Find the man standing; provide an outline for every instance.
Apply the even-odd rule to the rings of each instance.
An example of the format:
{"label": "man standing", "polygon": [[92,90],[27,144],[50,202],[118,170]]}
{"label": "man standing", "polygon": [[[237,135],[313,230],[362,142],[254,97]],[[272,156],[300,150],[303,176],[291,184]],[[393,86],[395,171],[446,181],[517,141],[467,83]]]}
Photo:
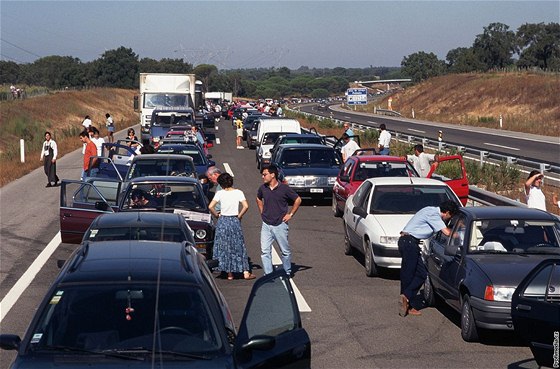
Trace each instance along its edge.
{"label": "man standing", "polygon": [[431,162],[436,162],[437,164],[438,159],[438,155],[424,153],[423,146],[424,145],[418,144],[414,146],[414,155],[407,155],[406,159],[410,162],[421,177],[426,177],[429,173],[431,166]]}
{"label": "man standing", "polygon": [[426,207],[418,211],[410,220],[401,232],[398,242],[398,248],[402,258],[400,277],[401,281],[399,303],[399,315],[403,317],[407,315],[422,315],[419,311],[410,306],[410,301],[416,296],[427,276],[427,270],[420,254],[420,248],[419,244],[422,239],[426,239],[440,231],[448,237],[451,233],[451,229],[447,228],[446,222],[458,213],[458,205],[450,199],[441,203],[439,207]]}
{"label": "man standing", "polygon": [[353,155],[355,151],[360,149],[360,147],[355,141],[351,140],[348,134],[344,133],[342,136],[342,138],[345,143],[345,145],[341,148],[341,152],[343,160],[343,162],[346,162],[349,157]]}
{"label": "man standing", "polygon": [[[265,276],[273,272],[272,255],[272,246],[274,241],[276,241],[281,251],[281,257],[284,270],[287,275],[291,275],[291,250],[288,240],[288,235],[289,229],[288,222],[293,218],[301,203],[301,199],[297,193],[287,185],[278,181],[278,168],[274,165],[262,168],[261,172],[264,184],[259,187],[256,202],[262,217],[261,240],[261,257]],[[292,208],[288,212],[288,201],[293,200]]]}
{"label": "man standing", "polygon": [[381,123],[380,128],[381,131],[379,136],[378,143],[379,155],[390,155],[390,151],[389,146],[390,148],[391,135],[386,129],[386,125]]}
{"label": "man standing", "polygon": [[84,145],[85,148],[84,153],[83,164],[83,168],[81,176],[81,180],[85,180],[88,175],[88,169],[89,171],[89,176],[95,176],[98,170],[97,165],[97,158],[93,158],[91,161],[91,168],[90,165],[90,157],[97,157],[97,148],[94,142],[90,138],[87,131],[82,131],[79,135],[81,141]]}
{"label": "man standing", "polygon": [[348,122],[344,122],[343,125],[344,130],[344,134],[346,134],[351,137],[351,140],[353,140],[352,136],[354,136],[354,132],[353,131],[350,127],[350,124]]}

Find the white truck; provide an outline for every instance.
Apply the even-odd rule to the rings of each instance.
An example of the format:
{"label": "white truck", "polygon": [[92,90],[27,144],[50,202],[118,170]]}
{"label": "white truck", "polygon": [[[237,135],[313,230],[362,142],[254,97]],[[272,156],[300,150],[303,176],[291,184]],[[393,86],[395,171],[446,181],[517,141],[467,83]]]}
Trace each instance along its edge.
{"label": "white truck", "polygon": [[233,98],[233,93],[231,92],[206,92],[204,95],[205,100],[210,101],[213,103],[218,103],[222,104],[223,100],[224,101],[232,102]]}
{"label": "white truck", "polygon": [[140,121],[142,138],[147,138],[150,133],[150,126],[152,111],[157,108],[169,110],[175,107],[183,109],[188,107],[195,110],[200,97],[196,98],[199,91],[200,82],[197,83],[196,78],[194,74],[145,73],[140,73],[139,85],[140,87],[140,95],[134,97],[134,110],[140,112]]}

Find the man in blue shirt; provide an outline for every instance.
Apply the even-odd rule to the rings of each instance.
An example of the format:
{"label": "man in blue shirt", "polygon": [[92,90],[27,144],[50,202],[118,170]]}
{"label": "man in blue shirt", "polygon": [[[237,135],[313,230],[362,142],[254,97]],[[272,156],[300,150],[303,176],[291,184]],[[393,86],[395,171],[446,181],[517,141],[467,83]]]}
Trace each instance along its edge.
{"label": "man in blue shirt", "polygon": [[421,257],[419,244],[422,239],[426,239],[440,231],[448,237],[451,233],[451,229],[447,228],[446,222],[458,213],[458,205],[454,201],[448,200],[441,203],[439,207],[426,207],[418,211],[410,220],[401,232],[401,235],[398,242],[398,248],[402,258],[400,276],[401,282],[399,304],[399,315],[404,316],[409,314],[414,315],[422,315],[419,311],[410,307],[410,301],[416,296],[427,276],[427,270]]}

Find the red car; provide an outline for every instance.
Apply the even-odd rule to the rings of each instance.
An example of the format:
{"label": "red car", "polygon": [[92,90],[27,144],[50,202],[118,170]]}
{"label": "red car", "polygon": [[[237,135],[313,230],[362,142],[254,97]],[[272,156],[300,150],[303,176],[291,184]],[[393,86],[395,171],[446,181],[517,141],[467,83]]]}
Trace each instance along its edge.
{"label": "red car", "polygon": [[[335,217],[341,217],[344,210],[346,199],[355,192],[365,179],[376,177],[396,177],[403,176],[418,177],[418,174],[412,165],[404,157],[375,155],[354,155],[346,161],[340,171],[333,188],[333,196],[332,209]],[[468,196],[468,181],[463,160],[460,155],[452,155],[438,157],[438,165],[432,165],[428,178],[440,179],[449,185],[465,206]],[[449,176],[449,172],[453,173],[452,178],[443,177],[442,172]],[[357,152],[371,151],[366,149]]]}

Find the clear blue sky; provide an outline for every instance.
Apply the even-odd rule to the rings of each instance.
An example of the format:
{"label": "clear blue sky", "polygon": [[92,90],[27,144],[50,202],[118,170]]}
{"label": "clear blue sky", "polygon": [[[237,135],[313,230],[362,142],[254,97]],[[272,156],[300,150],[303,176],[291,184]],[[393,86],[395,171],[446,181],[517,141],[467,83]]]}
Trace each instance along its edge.
{"label": "clear blue sky", "polygon": [[266,67],[340,67],[399,66],[403,57],[418,51],[433,52],[443,61],[449,50],[459,47],[469,47],[483,28],[494,22],[505,23],[515,32],[523,23],[560,22],[560,1],[275,1],[14,1],[0,0],[1,59],[25,63],[32,62],[39,57],[59,55],[76,57],[85,62],[98,58],[106,51],[123,46],[130,48],[141,58],[183,58],[193,64],[207,63],[216,65],[220,69]]}

